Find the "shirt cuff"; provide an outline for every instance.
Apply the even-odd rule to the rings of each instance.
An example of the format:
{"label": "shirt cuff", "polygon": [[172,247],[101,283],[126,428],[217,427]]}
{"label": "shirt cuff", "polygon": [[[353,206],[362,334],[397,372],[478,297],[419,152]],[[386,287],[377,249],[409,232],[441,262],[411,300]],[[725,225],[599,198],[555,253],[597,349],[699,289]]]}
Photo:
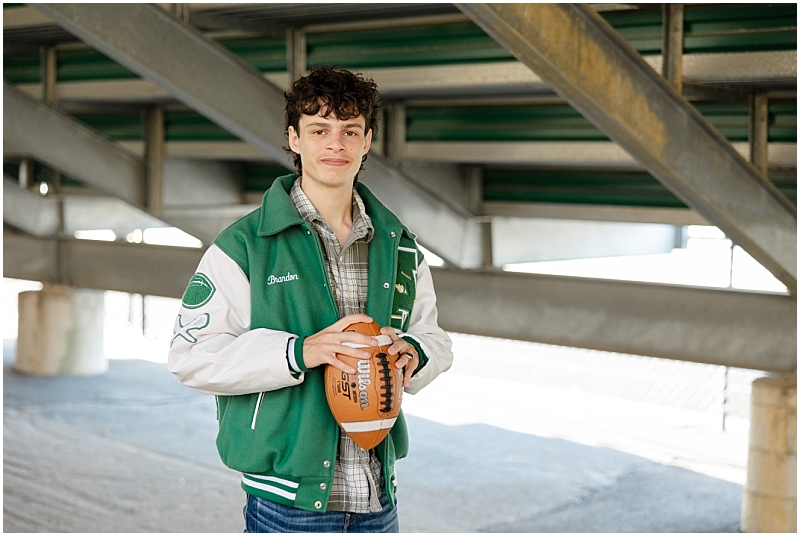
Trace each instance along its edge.
{"label": "shirt cuff", "polygon": [[287,346],[287,360],[290,370],[296,373],[304,372],[308,370],[303,360],[302,350],[304,339],[304,337],[294,337],[289,339]]}

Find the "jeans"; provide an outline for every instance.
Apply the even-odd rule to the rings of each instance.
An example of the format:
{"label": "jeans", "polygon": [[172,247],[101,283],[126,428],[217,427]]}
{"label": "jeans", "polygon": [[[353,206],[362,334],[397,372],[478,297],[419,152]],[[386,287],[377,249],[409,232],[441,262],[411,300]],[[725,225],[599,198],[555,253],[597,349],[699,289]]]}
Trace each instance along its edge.
{"label": "jeans", "polygon": [[244,510],[245,524],[245,532],[304,532],[308,533],[339,532],[370,533],[399,532],[397,510],[389,507],[385,492],[379,498],[383,511],[372,513],[355,513],[336,511],[320,513],[307,511],[283,505],[248,494]]}

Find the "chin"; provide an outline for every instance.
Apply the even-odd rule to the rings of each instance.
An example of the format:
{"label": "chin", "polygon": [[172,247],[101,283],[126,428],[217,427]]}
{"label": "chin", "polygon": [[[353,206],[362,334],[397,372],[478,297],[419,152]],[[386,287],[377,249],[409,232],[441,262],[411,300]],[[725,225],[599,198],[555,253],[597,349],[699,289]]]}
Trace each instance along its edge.
{"label": "chin", "polygon": [[355,175],[357,175],[357,171],[350,173],[333,173],[322,175],[318,182],[330,187],[339,187],[354,183]]}

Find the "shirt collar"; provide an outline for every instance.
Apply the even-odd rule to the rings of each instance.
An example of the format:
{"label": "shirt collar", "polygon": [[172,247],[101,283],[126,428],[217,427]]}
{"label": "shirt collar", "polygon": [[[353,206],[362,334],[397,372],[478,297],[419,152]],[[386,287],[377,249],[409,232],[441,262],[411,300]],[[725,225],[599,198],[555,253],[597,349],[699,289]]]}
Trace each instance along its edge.
{"label": "shirt collar", "polygon": [[[351,233],[356,240],[366,237],[367,242],[371,241],[374,234],[374,228],[371,219],[367,214],[363,201],[357,191],[353,188],[352,205],[352,211],[353,227]],[[300,186],[301,178],[298,178],[294,183],[291,189],[290,194],[291,199],[301,218],[310,223],[319,223],[327,225],[327,223],[304,192]]]}

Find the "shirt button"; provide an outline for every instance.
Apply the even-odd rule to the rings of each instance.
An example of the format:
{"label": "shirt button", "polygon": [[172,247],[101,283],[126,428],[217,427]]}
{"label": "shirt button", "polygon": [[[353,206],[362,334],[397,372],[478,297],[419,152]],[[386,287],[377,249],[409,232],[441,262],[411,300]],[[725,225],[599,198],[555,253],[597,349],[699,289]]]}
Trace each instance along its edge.
{"label": "shirt button", "polygon": [[329,468],[331,464],[330,461],[326,460],[323,462],[323,466],[326,468]]}
{"label": "shirt button", "polygon": [[390,235],[393,239],[396,235],[396,234],[393,230],[390,234]]}
{"label": "shirt button", "polygon": [[316,501],[314,504],[315,508],[317,509],[321,509],[322,505],[321,501]]}
{"label": "shirt button", "polygon": [[326,483],[322,482],[319,486],[321,490],[326,490],[327,486]]}
{"label": "shirt button", "polygon": [[387,282],[385,282],[383,286],[386,289],[390,288],[390,284]]}

